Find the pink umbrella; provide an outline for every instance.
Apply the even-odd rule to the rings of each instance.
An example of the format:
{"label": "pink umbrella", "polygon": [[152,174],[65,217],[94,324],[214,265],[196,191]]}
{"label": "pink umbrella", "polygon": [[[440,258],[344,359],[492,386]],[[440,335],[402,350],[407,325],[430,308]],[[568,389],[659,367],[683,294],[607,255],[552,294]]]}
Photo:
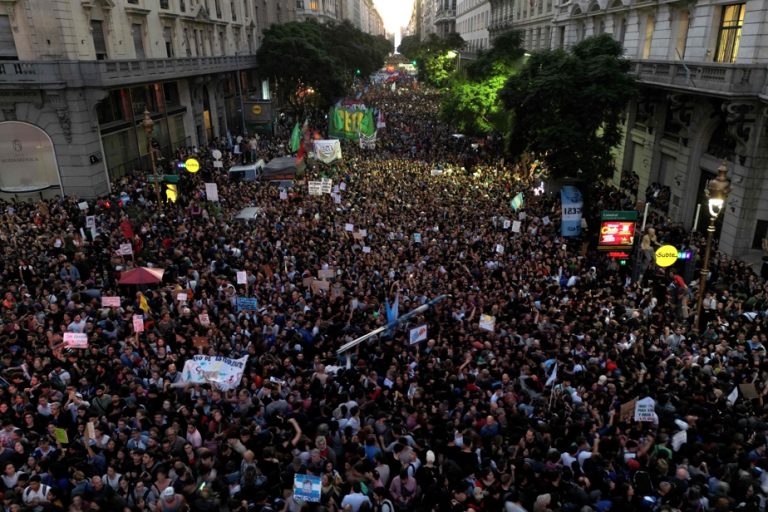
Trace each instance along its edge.
{"label": "pink umbrella", "polygon": [[121,273],[119,284],[133,284],[137,285],[156,284],[161,282],[164,274],[164,269],[154,268],[139,267]]}

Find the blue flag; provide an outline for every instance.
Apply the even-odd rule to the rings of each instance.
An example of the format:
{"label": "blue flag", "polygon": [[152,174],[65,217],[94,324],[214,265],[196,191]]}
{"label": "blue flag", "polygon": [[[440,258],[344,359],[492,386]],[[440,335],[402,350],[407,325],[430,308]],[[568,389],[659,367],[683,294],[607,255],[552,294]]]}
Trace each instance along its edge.
{"label": "blue flag", "polygon": [[395,295],[395,300],[391,306],[387,297],[385,300],[385,308],[387,319],[388,328],[385,334],[391,334],[392,329],[397,320],[399,316],[399,293]]}

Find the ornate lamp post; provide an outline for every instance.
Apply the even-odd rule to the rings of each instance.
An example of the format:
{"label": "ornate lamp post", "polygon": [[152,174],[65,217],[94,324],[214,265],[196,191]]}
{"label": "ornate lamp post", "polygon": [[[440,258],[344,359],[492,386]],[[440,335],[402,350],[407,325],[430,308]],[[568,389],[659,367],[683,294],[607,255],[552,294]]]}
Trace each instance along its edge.
{"label": "ornate lamp post", "polygon": [[715,221],[723,209],[727,197],[731,189],[730,181],[727,177],[727,169],[724,161],[718,169],[718,176],[714,179],[709,181],[706,191],[708,199],[707,203],[710,217],[707,229],[707,240],[704,258],[701,271],[694,329],[699,332],[701,321],[703,301],[704,295],[706,291],[706,285],[709,272],[709,262],[710,258],[712,241],[715,230]]}
{"label": "ornate lamp post", "polygon": [[152,172],[154,177],[154,185],[158,207],[160,207],[162,203],[161,202],[160,185],[158,177],[154,153],[152,146],[152,137],[154,122],[151,118],[149,111],[145,109],[143,116],[142,126],[144,127],[146,134],[148,155],[150,159]]}

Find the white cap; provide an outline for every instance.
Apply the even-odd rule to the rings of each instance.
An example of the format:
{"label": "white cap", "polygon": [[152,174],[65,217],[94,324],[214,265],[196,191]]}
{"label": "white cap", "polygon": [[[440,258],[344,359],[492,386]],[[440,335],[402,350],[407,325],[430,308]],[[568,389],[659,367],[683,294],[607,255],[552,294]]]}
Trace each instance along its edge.
{"label": "white cap", "polygon": [[426,455],[426,459],[427,463],[434,463],[435,461],[435,453],[431,450],[429,450]]}
{"label": "white cap", "polygon": [[173,488],[172,487],[168,487],[162,491],[161,496],[164,498],[170,498],[174,496],[175,492]]}

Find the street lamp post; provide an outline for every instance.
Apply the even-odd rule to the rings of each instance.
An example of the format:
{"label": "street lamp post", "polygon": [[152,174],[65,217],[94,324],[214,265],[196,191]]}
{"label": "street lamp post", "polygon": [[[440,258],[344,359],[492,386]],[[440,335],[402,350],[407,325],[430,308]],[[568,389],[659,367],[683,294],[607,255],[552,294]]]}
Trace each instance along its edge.
{"label": "street lamp post", "polygon": [[727,197],[730,191],[730,181],[727,177],[727,168],[723,161],[718,170],[718,176],[714,179],[709,181],[706,189],[708,209],[710,217],[707,229],[707,239],[705,253],[699,281],[699,292],[697,302],[695,322],[695,329],[698,333],[700,331],[703,302],[709,270],[709,263],[711,252],[712,241],[715,230],[715,222],[720,213],[723,209]]}
{"label": "street lamp post", "polygon": [[152,146],[152,137],[154,122],[151,118],[149,111],[146,108],[143,114],[143,120],[142,125],[146,133],[148,154],[150,159],[151,167],[154,178],[154,185],[158,207],[161,205],[161,200],[160,185],[158,177],[154,153]]}

